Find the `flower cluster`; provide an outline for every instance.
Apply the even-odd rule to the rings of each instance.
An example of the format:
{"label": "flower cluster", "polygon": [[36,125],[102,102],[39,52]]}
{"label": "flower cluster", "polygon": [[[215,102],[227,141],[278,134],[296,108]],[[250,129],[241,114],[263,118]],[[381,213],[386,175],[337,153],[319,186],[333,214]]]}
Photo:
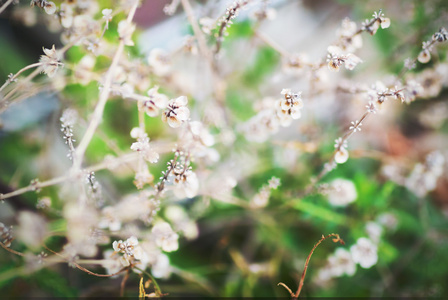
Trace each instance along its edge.
{"label": "flower cluster", "polygon": [[431,57],[431,52],[435,43],[438,42],[445,42],[448,38],[448,31],[443,27],[441,27],[438,32],[434,33],[431,40],[423,42],[422,47],[422,49],[418,56],[418,61],[421,63],[427,63],[430,61]]}
{"label": "flower cluster", "polygon": [[285,127],[289,126],[293,120],[301,118],[301,110],[303,106],[303,102],[301,98],[301,92],[293,92],[289,89],[283,89],[281,92],[285,99],[275,100],[271,98],[266,98],[261,104],[259,113],[248,121],[243,128],[247,139],[252,141],[261,142],[265,141],[269,135],[277,132],[280,126]]}

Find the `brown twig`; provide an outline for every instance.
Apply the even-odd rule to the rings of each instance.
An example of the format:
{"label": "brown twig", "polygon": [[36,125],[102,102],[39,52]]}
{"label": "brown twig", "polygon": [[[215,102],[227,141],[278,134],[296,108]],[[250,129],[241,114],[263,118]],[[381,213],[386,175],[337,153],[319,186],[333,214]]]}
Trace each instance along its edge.
{"label": "brown twig", "polygon": [[298,298],[303,287],[304,281],[309,263],[312,255],[317,247],[325,240],[331,237],[335,237],[331,240],[336,243],[338,242],[343,245],[346,243],[340,238],[339,234],[335,234],[333,233],[326,236],[322,235],[321,239],[316,243],[310,252],[306,260],[303,272],[300,281],[299,286],[296,292],[297,293],[292,293],[291,289],[285,284],[281,282],[278,285],[283,287],[288,290],[293,300]]}

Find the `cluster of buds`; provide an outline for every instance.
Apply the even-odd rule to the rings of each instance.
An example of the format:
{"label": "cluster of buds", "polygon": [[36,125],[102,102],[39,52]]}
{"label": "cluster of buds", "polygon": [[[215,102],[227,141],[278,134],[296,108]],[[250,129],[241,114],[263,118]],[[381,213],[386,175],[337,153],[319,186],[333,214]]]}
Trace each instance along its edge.
{"label": "cluster of buds", "polygon": [[344,64],[345,68],[349,70],[353,70],[358,64],[362,62],[362,60],[357,56],[351,53],[345,54],[340,53],[342,52],[340,48],[335,46],[330,46],[328,49],[327,61],[329,70],[333,71],[338,72],[341,65]]}
{"label": "cluster of buds", "polygon": [[218,53],[220,49],[221,44],[223,40],[223,36],[227,34],[226,29],[232,24],[232,20],[237,17],[239,11],[249,3],[249,0],[236,0],[231,6],[226,9],[226,12],[219,22],[219,30],[216,34],[215,36],[217,41],[217,44],[216,53]]}
{"label": "cluster of buds", "polygon": [[431,58],[431,54],[430,53],[433,48],[433,45],[437,42],[443,42],[447,40],[448,38],[448,31],[443,27],[441,27],[438,32],[434,33],[431,40],[429,41],[423,42],[423,44],[422,49],[417,58],[420,63],[427,63],[429,62]]}
{"label": "cluster of buds", "polygon": [[37,6],[42,9],[44,9],[46,13],[50,15],[55,13],[56,11],[56,6],[54,2],[45,0],[32,0],[30,4],[31,7]]}
{"label": "cluster of buds", "polygon": [[275,100],[271,98],[267,98],[263,100],[259,113],[253,117],[244,125],[243,129],[248,140],[259,142],[265,141],[269,135],[277,132],[280,126],[287,127],[291,124],[292,120],[299,119],[301,116],[301,109],[303,106],[303,102],[301,98],[301,92],[293,92],[289,89],[284,89],[280,92],[284,97],[284,99]]}

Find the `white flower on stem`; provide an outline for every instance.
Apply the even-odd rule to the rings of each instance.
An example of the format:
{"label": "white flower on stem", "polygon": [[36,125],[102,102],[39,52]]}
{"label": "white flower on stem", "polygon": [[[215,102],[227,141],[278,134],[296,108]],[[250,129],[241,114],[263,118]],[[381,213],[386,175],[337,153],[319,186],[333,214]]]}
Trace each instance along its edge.
{"label": "white flower on stem", "polygon": [[149,143],[149,139],[145,133],[144,135],[138,138],[136,143],[135,141],[131,146],[131,150],[139,152],[145,160],[151,162],[151,163],[155,163],[157,162],[159,158],[159,154],[153,150]]}
{"label": "white flower on stem", "polygon": [[180,96],[180,97],[170,100],[167,106],[166,110],[162,115],[162,121],[169,123],[167,124],[173,128],[180,127],[182,123],[189,119],[190,113],[189,109],[186,106],[188,100],[186,96]]}
{"label": "white flower on stem", "polygon": [[174,194],[180,199],[187,198],[191,198],[195,197],[198,193],[199,189],[199,181],[196,175],[193,171],[189,170],[188,170],[181,174],[182,175],[177,175],[174,180],[175,189],[174,190]]}
{"label": "white flower on stem", "polygon": [[148,93],[148,98],[144,97],[146,98],[140,102],[145,111],[148,116],[152,117],[156,117],[159,113],[159,109],[165,108],[167,106],[168,98],[166,95],[158,93],[158,86],[156,86],[147,91],[147,95]]}
{"label": "white flower on stem", "polygon": [[54,76],[58,68],[58,67],[64,65],[58,60],[58,56],[54,44],[51,49],[42,48],[45,54],[46,55],[41,55],[40,59],[40,63],[42,63],[43,72],[49,76],[50,78]]}
{"label": "white flower on stem", "polygon": [[425,49],[421,51],[418,56],[418,61],[421,63],[427,63],[429,62],[431,58],[431,54],[430,54],[429,50]]}
{"label": "white flower on stem", "polygon": [[355,134],[357,131],[361,131],[361,129],[362,123],[360,121],[356,120],[357,121],[352,121],[351,124],[352,124],[349,128],[349,130],[352,130]]}
{"label": "white flower on stem", "polygon": [[112,11],[113,13],[112,9],[103,9],[102,12],[103,17],[102,17],[105,21],[106,19],[106,28],[108,28],[108,25],[111,20],[112,22]]}
{"label": "white flower on stem", "polygon": [[151,51],[148,57],[148,63],[152,68],[152,69],[156,75],[160,76],[164,76],[171,72],[171,60],[168,53],[167,54],[164,50],[157,48]]}
{"label": "white flower on stem", "polygon": [[335,162],[339,164],[345,163],[348,160],[349,156],[348,152],[345,148],[341,148],[335,153],[334,160]]}
{"label": "white flower on stem", "polygon": [[330,274],[334,277],[339,277],[345,274],[349,276],[353,276],[356,271],[356,264],[353,260],[350,252],[342,248],[337,248],[333,255],[329,256],[328,261],[329,268]]}
{"label": "white flower on stem", "polygon": [[119,22],[117,31],[121,40],[123,40],[125,45],[128,46],[134,46],[134,42],[132,40],[132,35],[135,30],[136,26],[135,24],[131,23],[126,20],[123,20]]}
{"label": "white flower on stem", "polygon": [[331,205],[336,206],[345,206],[353,202],[357,199],[357,194],[355,186],[352,181],[344,179],[339,178],[334,180],[330,183],[330,187],[328,191],[328,200]]}
{"label": "white flower on stem", "polygon": [[373,18],[378,20],[382,29],[386,29],[386,28],[390,27],[390,19],[385,17],[384,12],[383,14],[381,10],[377,12],[374,12],[373,17]]}
{"label": "white flower on stem", "polygon": [[59,14],[60,16],[61,25],[65,28],[69,28],[72,26],[73,22],[73,6],[66,3],[61,3]]}
{"label": "white flower on stem", "polygon": [[349,53],[350,54],[346,55],[346,58],[344,62],[345,64],[345,68],[349,70],[353,70],[359,63],[363,62],[359,57],[353,54]]}
{"label": "white flower on stem", "polygon": [[367,110],[369,113],[373,113],[376,114],[377,110],[377,109],[374,102],[373,101],[369,101],[369,102],[366,106]]}
{"label": "white flower on stem", "polygon": [[102,212],[102,216],[98,224],[98,228],[109,228],[110,231],[117,231],[121,229],[121,222],[117,216],[117,214],[113,207],[108,206],[103,208]]}
{"label": "white flower on stem", "polygon": [[378,244],[380,240],[380,238],[383,232],[383,227],[379,224],[375,222],[371,221],[370,221],[366,223],[365,229],[368,236],[374,243]]}
{"label": "white flower on stem", "polygon": [[123,267],[123,265],[121,261],[121,257],[118,257],[114,251],[112,250],[107,250],[103,252],[103,256],[104,258],[102,262],[102,266],[106,269],[107,274],[111,275],[116,273],[120,271]]}
{"label": "white flower on stem", "polygon": [[351,21],[349,18],[345,18],[342,22],[341,27],[337,31],[337,35],[340,39],[340,42],[337,44],[344,50],[348,52],[352,52],[362,47],[362,38],[360,34],[354,35],[357,31],[357,27],[356,23]]}
{"label": "white flower on stem", "polygon": [[137,245],[138,245],[138,241],[136,237],[132,236],[123,242],[122,240],[116,241],[114,241],[112,245],[115,252],[124,254],[120,261],[123,265],[124,266],[128,266],[130,265],[130,261],[132,258],[139,259],[141,258],[141,251],[136,251]]}
{"label": "white flower on stem", "polygon": [[170,262],[168,256],[162,253],[157,256],[157,258],[156,262],[152,265],[151,272],[155,278],[167,278],[169,277],[171,273],[171,269]]}
{"label": "white flower on stem", "polygon": [[339,138],[335,140],[335,144],[334,146],[336,150],[335,156],[334,157],[334,161],[339,164],[345,163],[348,160],[349,156],[347,149],[347,140],[343,140],[342,137],[339,137]]}
{"label": "white flower on stem", "polygon": [[367,269],[371,267],[377,263],[378,259],[377,246],[369,239],[363,237],[358,239],[355,245],[351,246],[350,250],[354,262],[359,264],[363,268]]}
{"label": "white flower on stem", "polygon": [[160,222],[155,224],[151,232],[152,232],[153,236],[158,247],[162,248],[163,251],[168,252],[176,251],[179,247],[178,243],[178,239],[179,235],[174,232],[169,224],[165,222]]}

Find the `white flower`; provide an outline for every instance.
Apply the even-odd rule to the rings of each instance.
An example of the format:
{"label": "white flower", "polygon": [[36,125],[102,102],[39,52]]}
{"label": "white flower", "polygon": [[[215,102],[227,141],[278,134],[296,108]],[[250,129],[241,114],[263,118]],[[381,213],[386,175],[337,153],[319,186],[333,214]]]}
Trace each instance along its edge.
{"label": "white flower", "polygon": [[349,276],[353,276],[356,271],[356,264],[353,260],[351,255],[349,251],[342,248],[338,248],[333,255],[328,258],[329,267],[331,275],[335,277],[339,277],[345,274]]}
{"label": "white flower", "polygon": [[366,106],[367,110],[369,113],[373,113],[376,114],[377,110],[377,109],[373,101],[369,101],[369,102]]}
{"label": "white flower", "polygon": [[112,19],[112,9],[103,9],[102,11],[103,19],[106,20],[107,23],[111,21]]}
{"label": "white flower", "polygon": [[171,270],[169,258],[164,254],[159,254],[157,257],[156,263],[152,265],[151,272],[155,278],[168,278],[171,273]]}
{"label": "white flower", "polygon": [[143,256],[141,250],[135,251],[139,242],[135,236],[132,236],[123,242],[122,240],[116,241],[114,241],[112,245],[115,252],[124,254],[120,261],[123,265],[124,266],[129,266],[130,264],[129,260],[134,257],[135,259],[139,259]]}
{"label": "white flower", "polygon": [[187,198],[191,198],[195,197],[198,193],[199,187],[199,181],[196,175],[193,171],[189,170],[187,170],[181,175],[177,175],[175,179],[174,180],[175,187],[174,192],[176,196],[180,199]]}
{"label": "white flower", "polygon": [[17,235],[18,239],[29,247],[36,249],[40,248],[45,239],[48,232],[46,220],[41,216],[35,213],[27,211],[23,211],[19,213],[18,217],[19,227],[18,225]]}
{"label": "white flower", "polygon": [[334,180],[329,184],[331,188],[328,192],[328,200],[331,205],[336,206],[345,206],[355,201],[357,197],[357,194],[355,186],[351,181],[344,179],[339,178]]}
{"label": "white flower", "polygon": [[51,1],[44,1],[46,2],[44,8],[45,12],[50,15],[54,14],[55,13],[57,8],[56,7],[55,3]]}
{"label": "white flower", "polygon": [[345,64],[345,68],[349,70],[353,70],[359,63],[363,62],[359,57],[353,54],[348,54],[346,57]]}
{"label": "white flower", "polygon": [[166,95],[158,93],[158,86],[156,86],[147,91],[148,97],[143,100],[142,101],[142,105],[147,115],[151,117],[155,117],[158,115],[159,109],[167,107],[166,106],[168,101],[168,97]]}
{"label": "white flower", "polygon": [[348,160],[349,156],[348,152],[345,148],[341,148],[335,153],[334,160],[335,162],[339,164],[345,163]]}
{"label": "white flower", "polygon": [[155,74],[159,76],[164,76],[168,74],[171,70],[171,61],[169,55],[164,50],[156,48],[151,51],[148,58],[148,62],[149,66],[151,66]]}
{"label": "white flower", "polygon": [[367,222],[365,227],[366,231],[366,232],[369,237],[374,243],[378,244],[380,240],[380,238],[383,232],[383,227],[379,224],[375,222],[369,221],[371,222]]}
{"label": "white flower", "polygon": [[117,30],[121,40],[123,40],[125,45],[128,46],[134,46],[134,42],[132,40],[132,35],[136,28],[135,24],[131,23],[126,20],[123,20],[119,22]]}
{"label": "white flower", "polygon": [[358,239],[356,244],[351,247],[350,250],[354,262],[359,264],[363,268],[367,269],[371,267],[377,263],[378,259],[377,246],[370,240],[363,237]]}
{"label": "white flower", "polygon": [[99,222],[98,225],[99,228],[108,228],[112,231],[117,231],[121,229],[121,222],[117,216],[115,211],[112,207],[108,206],[103,208],[102,213],[102,217]]}
{"label": "white flower", "polygon": [[177,128],[190,117],[190,112],[186,105],[188,101],[187,97],[183,96],[178,97],[178,98],[170,100],[168,104],[167,109],[162,115],[162,121],[166,122],[173,128]]}
{"label": "white flower", "polygon": [[430,52],[426,49],[425,49],[421,51],[418,56],[418,61],[421,63],[428,63],[430,61],[431,57],[431,56]]}
{"label": "white flower", "polygon": [[58,67],[64,65],[58,60],[58,56],[54,44],[51,49],[42,48],[45,54],[46,55],[41,55],[40,62],[41,63],[42,63],[43,72],[49,76],[50,78],[54,76],[58,68]]}
{"label": "white flower", "polygon": [[168,252],[176,251],[178,248],[178,239],[179,235],[174,232],[169,224],[165,222],[162,222],[155,224],[152,230],[152,233],[156,243],[158,247],[161,247],[163,251]]}
{"label": "white flower", "polygon": [[[159,154],[153,150],[149,143],[149,139],[145,133],[144,136],[137,139],[137,142],[135,142],[130,146],[131,150],[136,151],[140,153],[144,159],[152,163],[156,163],[157,162],[159,158]],[[136,134],[135,131],[134,134]]]}
{"label": "white flower", "polygon": [[352,124],[349,128],[350,131],[351,129],[354,133],[358,131],[362,131],[361,130],[362,123],[360,121],[356,120],[357,121],[352,121],[351,124]]}
{"label": "white flower", "polygon": [[110,250],[106,250],[103,254],[104,260],[102,261],[102,265],[106,270],[107,274],[114,274],[118,272],[122,269],[123,265],[121,261],[121,256],[120,258],[114,254],[114,251]]}

